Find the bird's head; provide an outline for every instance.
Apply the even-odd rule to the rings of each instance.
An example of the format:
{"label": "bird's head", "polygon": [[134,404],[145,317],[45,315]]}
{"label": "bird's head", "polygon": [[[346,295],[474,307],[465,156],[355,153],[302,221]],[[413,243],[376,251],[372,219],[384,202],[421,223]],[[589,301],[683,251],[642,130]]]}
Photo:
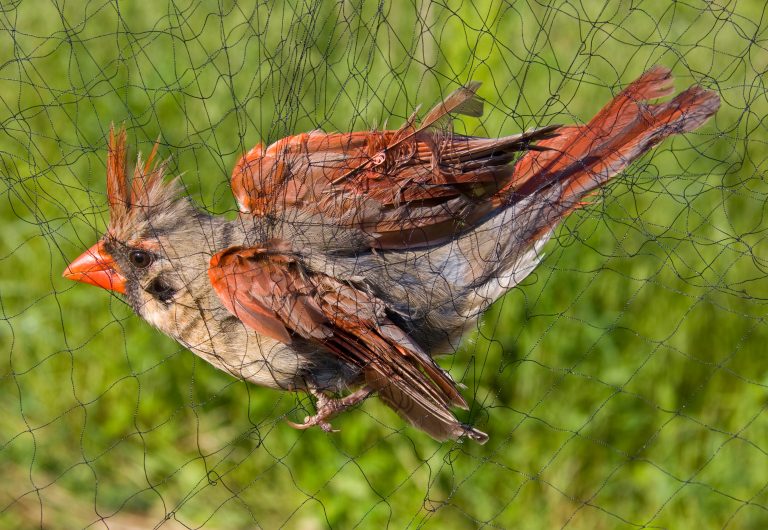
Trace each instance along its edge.
{"label": "bird's head", "polygon": [[195,209],[189,200],[181,197],[181,188],[178,179],[164,181],[166,162],[154,163],[158,144],[143,164],[140,156],[130,179],[126,167],[126,131],[122,129],[116,133],[111,128],[107,164],[107,191],[110,214],[110,220],[107,232],[99,241],[68,265],[62,275],[67,278],[94,285],[122,294],[139,315],[156,324],[161,315],[200,278],[205,278],[211,251],[206,250],[206,225],[211,218]]}

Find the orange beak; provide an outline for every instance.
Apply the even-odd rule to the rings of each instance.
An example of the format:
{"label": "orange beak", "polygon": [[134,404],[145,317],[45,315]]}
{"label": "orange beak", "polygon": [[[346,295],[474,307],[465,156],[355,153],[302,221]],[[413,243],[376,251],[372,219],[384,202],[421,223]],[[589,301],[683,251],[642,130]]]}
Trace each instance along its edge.
{"label": "orange beak", "polygon": [[116,270],[114,259],[105,251],[103,242],[99,241],[68,265],[62,274],[65,278],[90,284],[123,294],[125,294],[125,278]]}

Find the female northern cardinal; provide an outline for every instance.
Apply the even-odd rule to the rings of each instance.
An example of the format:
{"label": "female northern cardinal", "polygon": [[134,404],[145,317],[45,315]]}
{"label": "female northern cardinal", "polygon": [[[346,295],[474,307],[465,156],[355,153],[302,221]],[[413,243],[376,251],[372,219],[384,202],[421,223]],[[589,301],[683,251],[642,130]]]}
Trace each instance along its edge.
{"label": "female northern cardinal", "polygon": [[153,165],[157,144],[144,165],[140,157],[131,180],[126,173],[126,131],[110,132],[107,166],[107,187],[111,218],[106,235],[67,267],[63,276],[121,293],[139,315],[218,368],[255,383],[281,389],[313,393],[318,411],[295,428],[317,425],[330,432],[329,418],[374,393],[409,421],[438,440],[467,437],[484,443],[486,434],[457,420],[449,407],[467,407],[455,381],[433,361],[432,355],[446,352],[487,306],[526,277],[539,262],[539,252],[560,219],[582,204],[581,199],[627,166],[631,161],[669,135],[691,131],[706,121],[719,107],[719,95],[695,85],[666,103],[646,103],[673,92],[671,72],[657,65],[626,88],[584,126],[547,127],[527,133],[494,139],[453,134],[448,126],[450,114],[482,115],[482,103],[475,94],[480,83],[472,83],[453,93],[418,122],[415,112],[399,130],[325,134],[319,130],[282,139],[265,149],[259,145],[240,158],[231,181],[242,214],[232,222],[197,211],[188,199],[180,199],[178,181],[163,182],[165,163]]}

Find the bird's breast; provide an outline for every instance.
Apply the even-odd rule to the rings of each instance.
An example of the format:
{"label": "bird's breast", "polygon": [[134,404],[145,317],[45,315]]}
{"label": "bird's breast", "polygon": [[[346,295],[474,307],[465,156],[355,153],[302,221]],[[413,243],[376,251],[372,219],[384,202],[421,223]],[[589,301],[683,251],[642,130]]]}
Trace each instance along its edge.
{"label": "bird's breast", "polygon": [[305,357],[287,345],[270,338],[259,335],[246,326],[218,303],[202,303],[198,300],[182,298],[164,308],[158,307],[142,311],[141,316],[150,323],[212,365],[238,378],[263,386],[288,390],[305,388],[300,375],[308,361]]}

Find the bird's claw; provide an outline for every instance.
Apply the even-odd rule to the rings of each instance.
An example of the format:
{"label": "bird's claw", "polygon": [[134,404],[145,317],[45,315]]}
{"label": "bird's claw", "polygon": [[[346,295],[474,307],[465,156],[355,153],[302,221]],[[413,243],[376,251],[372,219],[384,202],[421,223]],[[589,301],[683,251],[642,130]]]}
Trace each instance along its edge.
{"label": "bird's claw", "polygon": [[334,432],[340,432],[340,429],[334,429],[330,423],[328,422],[318,414],[319,415],[305,417],[303,423],[297,423],[289,420],[285,420],[288,425],[298,430],[305,430],[311,427],[316,426],[320,427],[325,432],[331,433]]}
{"label": "bird's claw", "polygon": [[318,412],[314,415],[305,417],[303,423],[296,423],[286,419],[286,422],[292,427],[299,430],[305,430],[313,426],[317,426],[327,433],[335,432],[339,432],[339,429],[334,429],[328,420],[350,407],[356,405],[362,401],[372,393],[371,389],[364,387],[343,398],[334,399],[315,389],[310,389],[310,393],[314,395],[317,399],[316,406]]}

